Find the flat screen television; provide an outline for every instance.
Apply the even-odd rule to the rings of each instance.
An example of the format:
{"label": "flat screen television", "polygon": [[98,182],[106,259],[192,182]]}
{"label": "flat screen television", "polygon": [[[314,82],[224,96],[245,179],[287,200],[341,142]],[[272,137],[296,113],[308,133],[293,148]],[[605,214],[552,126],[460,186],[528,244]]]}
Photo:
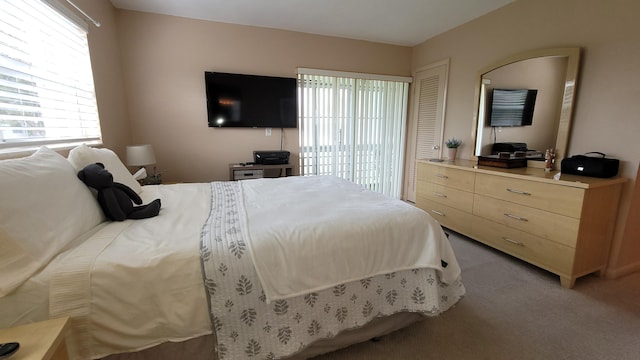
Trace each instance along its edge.
{"label": "flat screen television", "polygon": [[205,72],[205,79],[208,117],[208,127],[215,127],[276,128],[297,128],[297,91],[295,78],[288,78],[215,72]]}
{"label": "flat screen television", "polygon": [[537,94],[537,90],[533,89],[493,89],[489,101],[490,102],[488,118],[489,126],[496,127],[500,126],[505,127],[521,126],[532,125],[534,111]]}

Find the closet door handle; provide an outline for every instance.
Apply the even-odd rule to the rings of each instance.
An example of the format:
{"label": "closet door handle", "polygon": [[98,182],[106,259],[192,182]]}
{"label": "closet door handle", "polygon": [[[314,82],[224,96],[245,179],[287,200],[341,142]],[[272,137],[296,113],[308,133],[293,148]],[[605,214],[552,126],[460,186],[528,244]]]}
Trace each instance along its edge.
{"label": "closet door handle", "polygon": [[510,192],[522,195],[531,195],[531,193],[515,189],[507,188],[506,190]]}
{"label": "closet door handle", "polygon": [[441,174],[435,174],[436,177],[444,179],[448,179],[448,176]]}
{"label": "closet door handle", "polygon": [[435,210],[431,210],[431,212],[436,214],[440,216],[446,216],[445,214],[439,211]]}
{"label": "closet door handle", "polygon": [[524,243],[511,239],[507,237],[502,237],[502,239],[513,244],[524,247],[525,246]]}
{"label": "closet door handle", "polygon": [[437,192],[433,192],[433,195],[438,197],[447,198],[447,195],[446,195],[442,193]]}
{"label": "closet door handle", "polygon": [[504,216],[517,220],[524,221],[528,221],[528,219],[526,218],[517,216],[512,214],[506,213],[505,212]]}

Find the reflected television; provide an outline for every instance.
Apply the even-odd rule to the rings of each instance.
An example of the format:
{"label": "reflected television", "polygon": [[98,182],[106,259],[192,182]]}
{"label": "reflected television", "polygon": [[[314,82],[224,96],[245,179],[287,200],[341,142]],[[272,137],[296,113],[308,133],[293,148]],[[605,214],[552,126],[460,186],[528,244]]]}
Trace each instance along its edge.
{"label": "reflected television", "polygon": [[489,101],[488,125],[494,127],[504,127],[525,126],[532,125],[533,117],[537,94],[537,90],[533,89],[492,89]]}

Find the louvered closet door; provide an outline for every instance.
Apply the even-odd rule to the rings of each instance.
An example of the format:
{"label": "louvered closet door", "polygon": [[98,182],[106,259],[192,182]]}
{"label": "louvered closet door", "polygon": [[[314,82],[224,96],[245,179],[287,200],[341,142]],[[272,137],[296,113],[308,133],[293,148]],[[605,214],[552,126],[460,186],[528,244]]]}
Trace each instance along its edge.
{"label": "louvered closet door", "polygon": [[413,90],[412,135],[408,138],[413,139],[412,146],[408,150],[408,169],[406,199],[415,202],[416,196],[416,159],[441,158],[441,149],[447,81],[449,60],[430,65],[418,71],[414,77]]}

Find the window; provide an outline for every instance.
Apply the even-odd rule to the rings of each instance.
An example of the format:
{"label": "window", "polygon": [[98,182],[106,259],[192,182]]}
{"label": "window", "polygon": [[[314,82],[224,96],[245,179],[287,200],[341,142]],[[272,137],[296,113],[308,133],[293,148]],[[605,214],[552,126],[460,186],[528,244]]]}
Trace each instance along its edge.
{"label": "window", "polygon": [[29,147],[64,143],[95,142],[100,140],[100,129],[88,45],[86,24],[76,18],[71,13],[63,15],[64,9],[59,5],[55,8],[40,0],[1,0],[0,5],[0,152],[10,152]]}
{"label": "window", "polygon": [[333,175],[352,181],[369,189],[400,199],[402,188],[406,118],[409,78],[389,77],[361,74],[343,73],[309,69],[299,69],[298,81],[299,93],[300,142],[301,150],[300,163],[301,175]]}

